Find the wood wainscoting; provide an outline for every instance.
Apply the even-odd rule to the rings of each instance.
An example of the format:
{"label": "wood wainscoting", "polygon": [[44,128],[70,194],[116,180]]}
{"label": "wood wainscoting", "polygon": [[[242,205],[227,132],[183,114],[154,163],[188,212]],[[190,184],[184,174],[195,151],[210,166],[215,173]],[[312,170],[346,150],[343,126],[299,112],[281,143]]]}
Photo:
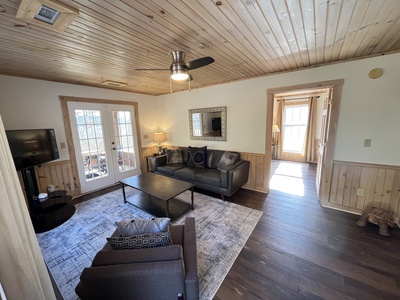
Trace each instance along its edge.
{"label": "wood wainscoting", "polygon": [[[249,179],[247,183],[242,187],[251,190],[267,193],[267,183],[265,179],[265,170],[266,166],[265,161],[265,154],[250,153],[244,152],[239,152],[241,159],[248,160],[250,161],[250,166]],[[141,153],[141,160],[142,172],[146,172],[146,161],[145,156],[151,156],[155,153],[157,153],[157,146],[152,146],[148,147],[143,147]],[[178,146],[168,145],[167,148],[170,149],[175,149],[180,147]]]}
{"label": "wood wainscoting", "polygon": [[[47,192],[48,185],[54,185],[56,190],[66,190],[68,194],[75,198],[82,195],[81,194],[79,179],[73,176],[72,168],[70,160],[64,160],[62,161],[56,161],[44,164],[39,167],[35,166],[35,171],[39,192],[42,193]],[[143,147],[140,155],[141,171],[146,173],[146,161],[145,156],[151,156],[157,152],[157,146]],[[24,191],[24,186],[22,178],[21,172],[18,173],[22,188]]]}
{"label": "wood wainscoting", "polygon": [[70,160],[64,160],[44,164],[40,167],[35,167],[35,172],[37,180],[39,191],[41,193],[47,192],[48,185],[54,185],[55,190],[64,190],[73,197],[80,196],[80,188],[79,179],[74,177],[72,171]]}
{"label": "wood wainscoting", "polygon": [[244,188],[265,193],[269,191],[267,189],[268,187],[268,182],[269,178],[265,178],[266,170],[267,167],[265,163],[265,154],[250,153],[240,152],[241,159],[250,161],[250,165],[249,178],[247,183],[242,187]]}
{"label": "wood wainscoting", "polygon": [[329,199],[329,203],[320,203],[324,206],[358,214],[371,207],[380,207],[388,211],[398,224],[400,216],[400,166],[394,166],[334,161],[332,179]]}
{"label": "wood wainscoting", "polygon": [[[40,167],[35,167],[35,171],[39,190],[40,193],[47,192],[48,185],[54,185],[56,190],[66,190],[68,194],[74,198],[82,195],[81,194],[79,179],[73,176],[72,168],[70,160],[64,160],[62,161],[56,161],[44,164]],[[240,153],[242,159],[249,160],[250,162],[250,168],[249,181],[242,187],[248,189],[262,192],[266,192],[265,169],[265,154],[247,153]],[[146,173],[147,169],[145,156],[151,156],[157,152],[157,145],[146,147],[141,147],[140,155],[141,171]],[[22,187],[24,190],[24,187],[21,174],[18,172]],[[173,146],[168,145],[167,148],[178,148]]]}

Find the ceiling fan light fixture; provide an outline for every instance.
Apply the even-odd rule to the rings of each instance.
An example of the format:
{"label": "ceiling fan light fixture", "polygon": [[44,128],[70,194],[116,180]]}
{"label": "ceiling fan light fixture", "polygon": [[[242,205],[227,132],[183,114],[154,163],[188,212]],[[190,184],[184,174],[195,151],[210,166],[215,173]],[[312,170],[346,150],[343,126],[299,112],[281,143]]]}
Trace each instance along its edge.
{"label": "ceiling fan light fixture", "polygon": [[171,73],[171,78],[172,80],[183,81],[188,79],[189,78],[189,74],[188,74],[187,70],[183,69],[178,69],[176,70],[172,70]]}

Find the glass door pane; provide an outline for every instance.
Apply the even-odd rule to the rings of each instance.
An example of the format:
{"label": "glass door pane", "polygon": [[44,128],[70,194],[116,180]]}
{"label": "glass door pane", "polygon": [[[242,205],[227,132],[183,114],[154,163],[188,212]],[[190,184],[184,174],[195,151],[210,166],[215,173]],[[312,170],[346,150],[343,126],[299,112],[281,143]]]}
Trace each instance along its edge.
{"label": "glass door pane", "polygon": [[133,135],[132,128],[132,120],[130,111],[112,111],[115,143],[116,152],[115,153],[118,164],[118,168],[119,172],[126,172],[133,169],[137,168]]}
{"label": "glass door pane", "polygon": [[123,105],[108,105],[107,108],[109,115],[110,123],[111,123],[109,128],[113,153],[112,155],[115,175],[115,180],[120,180],[132,176],[140,174],[140,160],[139,155],[135,115],[133,106]]}
{"label": "glass door pane", "polygon": [[106,176],[109,176],[107,162],[105,152],[105,146],[102,122],[101,110],[88,110],[81,109],[75,110],[75,114],[77,125],[82,162],[85,174],[85,180],[88,181],[99,179]]}
{"label": "glass door pane", "polygon": [[114,184],[116,181],[113,175],[114,173],[110,146],[110,140],[107,123],[108,123],[107,111],[104,104],[76,102],[69,102],[68,105],[71,130],[75,152],[75,156],[81,191],[84,193],[100,189],[107,186]]}

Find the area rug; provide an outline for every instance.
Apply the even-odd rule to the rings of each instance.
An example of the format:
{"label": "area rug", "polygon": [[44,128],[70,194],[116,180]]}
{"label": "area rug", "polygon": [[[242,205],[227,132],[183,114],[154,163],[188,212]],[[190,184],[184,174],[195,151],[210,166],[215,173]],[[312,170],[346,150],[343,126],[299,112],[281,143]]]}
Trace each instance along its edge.
{"label": "area rug", "polygon": [[[95,255],[104,245],[107,239],[114,231],[116,227],[115,222],[120,220],[140,218],[149,218],[154,217],[132,205],[123,203],[121,190],[118,190],[76,205],[76,212],[72,218],[60,226],[48,232],[36,234],[45,260],[65,300],[79,299],[74,290],[79,281],[79,277],[84,268],[90,266]],[[187,216],[195,216],[196,222],[198,260],[198,269],[200,281],[200,299],[212,299],[262,215],[262,212],[198,193],[194,193],[194,200],[195,209],[175,220],[172,224],[182,224]],[[184,201],[190,203],[190,192],[188,191],[177,197]],[[137,193],[135,189],[126,188],[127,197]]]}

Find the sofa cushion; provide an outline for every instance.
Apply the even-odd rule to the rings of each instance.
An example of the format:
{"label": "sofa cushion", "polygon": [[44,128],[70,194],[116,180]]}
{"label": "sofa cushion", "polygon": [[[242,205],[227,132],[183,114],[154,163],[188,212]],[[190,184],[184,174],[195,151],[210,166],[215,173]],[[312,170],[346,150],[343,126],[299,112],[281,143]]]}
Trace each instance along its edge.
{"label": "sofa cushion", "polygon": [[201,147],[190,147],[189,145],[187,154],[188,156],[187,161],[187,165],[190,167],[196,167],[200,168],[205,169],[207,161],[207,146]]}
{"label": "sofa cushion", "polygon": [[208,167],[211,168],[216,169],[218,164],[219,163],[222,156],[224,152],[224,151],[217,150],[213,150],[213,154],[212,161],[210,161],[211,165]]}
{"label": "sofa cushion", "polygon": [[105,249],[99,251],[94,258],[92,263],[92,267],[98,266],[102,266],[120,264],[140,263],[158,261],[168,261],[173,260],[182,259],[183,255],[181,245],[169,245],[171,246],[149,248],[139,249],[135,249],[133,252],[132,249],[121,249],[120,251],[116,251],[113,249],[103,250]]}
{"label": "sofa cushion", "polygon": [[217,169],[220,170],[229,165],[232,164],[238,160],[239,156],[238,154],[225,151],[222,156],[217,166]]}
{"label": "sofa cushion", "polygon": [[159,232],[157,233],[147,233],[134,235],[126,237],[113,237],[107,238],[107,240],[113,249],[134,249],[151,248],[172,245],[171,236],[169,232]]}
{"label": "sofa cushion", "polygon": [[174,164],[178,163],[182,164],[183,163],[182,150],[180,149],[167,149],[166,156],[166,164]]}
{"label": "sofa cushion", "polygon": [[205,184],[217,187],[220,187],[221,185],[221,173],[219,170],[215,169],[208,169],[204,171],[206,172],[200,172],[196,174],[196,182]]}
{"label": "sofa cushion", "polygon": [[178,179],[180,179],[188,181],[195,181],[196,179],[196,175],[199,171],[203,171],[200,169],[199,169],[192,167],[186,167],[181,169],[180,169],[175,172],[175,177]]}
{"label": "sofa cushion", "polygon": [[170,165],[166,165],[158,166],[156,171],[160,173],[172,176],[175,176],[175,171],[185,167],[187,166],[184,164],[168,164]]}
{"label": "sofa cushion", "polygon": [[117,222],[117,226],[120,234],[123,237],[146,233],[151,233],[164,232],[168,231],[168,227],[170,222],[170,218],[154,218],[150,219],[125,220]]}

